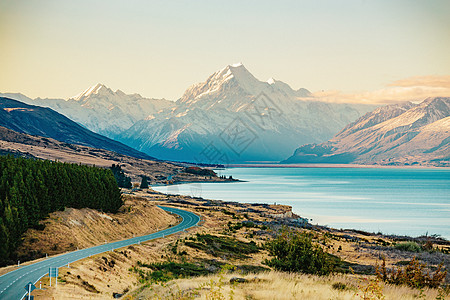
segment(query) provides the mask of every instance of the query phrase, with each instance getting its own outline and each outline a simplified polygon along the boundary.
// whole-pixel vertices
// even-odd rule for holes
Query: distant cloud
[[[450,97],[450,76],[417,76],[395,81],[387,85],[387,87],[382,89],[373,91],[356,93],[345,93],[338,90],[317,92],[313,93],[314,98],[321,101],[343,103],[354,103],[377,104],[382,104],[393,103],[403,101],[420,101],[430,97]]]
[[[415,76],[417,77],[412,77],[395,81],[388,85],[389,86],[402,87],[407,87],[418,86],[427,87],[450,88],[450,76]]]

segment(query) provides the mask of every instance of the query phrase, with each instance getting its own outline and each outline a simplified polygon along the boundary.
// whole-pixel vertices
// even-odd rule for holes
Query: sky
[[[127,93],[137,93],[150,98],[178,99],[189,86],[206,80],[209,75],[229,64],[240,62],[258,79],[266,80],[272,77],[285,82],[295,89],[306,88],[326,101],[386,101],[420,95],[450,95],[450,0],[420,0],[345,0],[283,1],[247,0],[231,1],[199,0],[195,1],[111,0],[0,0],[0,92],[20,92],[30,97],[69,98],[100,82],[114,90],[119,89]]]

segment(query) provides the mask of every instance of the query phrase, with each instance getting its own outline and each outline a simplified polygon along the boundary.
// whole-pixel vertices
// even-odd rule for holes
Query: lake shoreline
[[[450,170],[450,167],[440,166],[435,166],[413,165],[373,165],[351,164],[288,164],[266,163],[244,163],[240,164],[229,164],[226,169],[235,168],[369,168],[392,169],[445,169]]]
[[[185,183],[177,185],[154,186],[159,192],[195,196],[210,199],[243,203],[261,203],[270,204],[277,203],[292,206],[293,212],[309,219],[314,219],[314,223],[335,228],[350,228],[370,232],[381,232],[388,234],[415,236],[436,234],[448,239],[450,235],[448,231],[449,225],[445,218],[445,211],[450,205],[448,194],[449,186],[447,176],[448,168],[323,168],[285,168],[263,167],[259,164],[259,168],[232,168],[221,170],[225,176],[231,175],[239,179],[240,185],[202,185],[202,182],[196,182],[190,185]]]
[[[308,221],[308,224],[313,228],[319,228],[322,230],[329,230],[337,232],[350,232],[366,236],[374,236],[392,239],[396,239],[402,241],[419,241],[425,239],[431,239],[435,242],[445,245],[450,245],[450,239],[439,235],[433,234],[429,235],[425,234],[414,236],[401,234],[378,232],[374,232],[353,228],[336,228],[328,225],[318,224],[313,224]],[[183,198],[201,201],[210,201],[215,203],[232,204],[237,206],[244,205],[257,205],[264,206],[279,205],[289,207],[291,207],[292,219],[299,219],[310,220],[296,213],[291,206],[281,203],[268,204],[266,203],[242,202],[219,199],[211,199],[180,194],[173,194],[154,190],[150,188],[147,193],[151,195],[166,195],[164,196],[185,199]],[[284,218],[289,219],[289,217],[282,217]]]

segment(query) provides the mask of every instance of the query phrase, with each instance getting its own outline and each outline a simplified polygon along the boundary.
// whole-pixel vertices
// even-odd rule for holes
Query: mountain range
[[[285,83],[272,78],[265,82],[257,80],[241,63],[227,66],[208,77],[206,81],[189,87],[180,99],[175,102],[163,99],[146,99],[137,94],[128,95],[119,90],[114,91],[101,84],[90,87],[78,95],[69,99],[31,99],[21,94],[2,94],[27,103],[51,108],[95,132],[117,140],[152,156],[169,160],[209,163],[225,163],[251,161],[278,161],[287,157],[299,144],[324,142],[333,136],[338,130],[375,107],[369,105],[325,103],[315,100],[309,91],[303,88],[295,90]]]
[[[31,99],[22,94],[14,93],[8,93],[0,94],[2,96],[15,99],[28,104],[51,108],[90,130],[114,139],[120,133],[132,126],[136,122],[162,110],[174,106],[174,102],[163,99],[151,99],[145,98],[137,94],[126,94],[120,90],[114,91],[102,84],[97,84],[87,89],[74,97],[67,99],[55,99],[41,98]]]
[[[123,144],[93,132],[64,116],[56,112],[49,108],[26,104],[22,102],[4,97],[0,97],[0,126],[22,133],[50,138],[63,142],[108,150],[138,158],[153,159],[152,157]]]
[[[343,128],[338,134],[328,141],[320,144],[308,144],[296,149],[293,155],[287,159],[284,163],[347,163],[393,165],[427,165],[450,166],[450,97],[427,98],[419,104],[409,102],[381,107],[370,112]]]
[[[196,84],[187,89],[181,98],[176,101],[175,106],[137,122],[130,128],[121,133],[117,138],[126,144],[151,155],[164,159],[211,163],[214,162],[225,163],[249,161],[277,161],[286,158],[299,144],[324,141],[333,136],[338,129],[355,120],[366,112],[372,110],[374,106],[351,104],[335,104],[316,101],[306,89],[295,90],[285,83],[271,78],[266,82],[258,81],[241,63],[227,66],[208,77],[205,82]]]

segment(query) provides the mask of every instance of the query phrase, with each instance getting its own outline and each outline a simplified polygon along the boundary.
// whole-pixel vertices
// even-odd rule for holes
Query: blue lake
[[[154,189],[164,193],[181,194],[212,199],[252,203],[286,204],[292,206],[295,213],[312,220],[313,224],[327,225],[336,228],[351,228],[374,232],[382,232],[388,234],[403,234],[415,236],[426,234],[437,234],[450,240],[450,169],[368,168],[233,168],[219,171],[219,175],[232,176],[247,182],[229,183],[197,183],[156,187]]]

